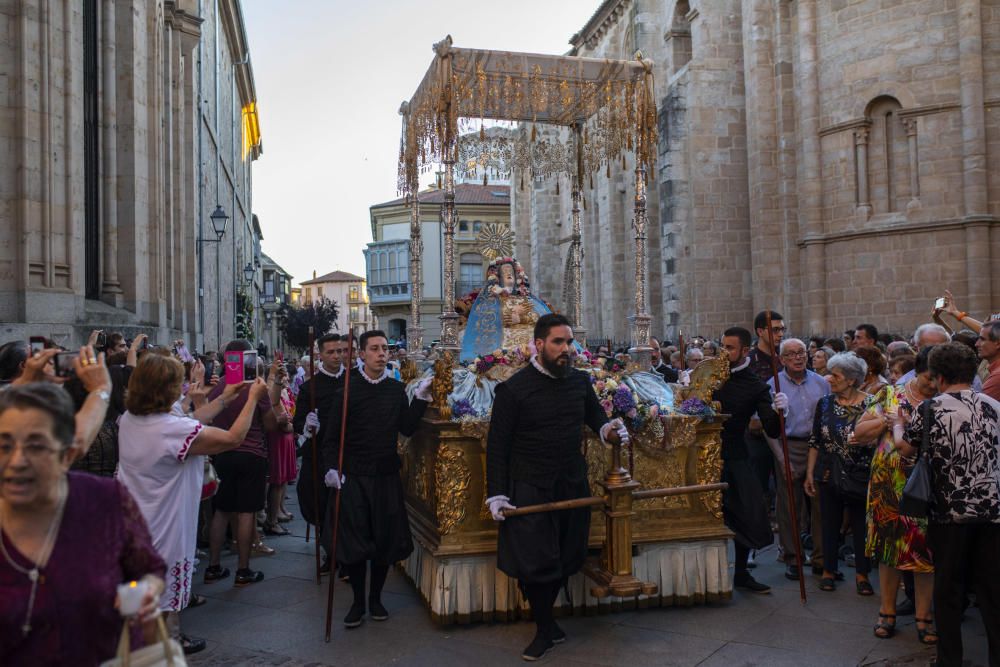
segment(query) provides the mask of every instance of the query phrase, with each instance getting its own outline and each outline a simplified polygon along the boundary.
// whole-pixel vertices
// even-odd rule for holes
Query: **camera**
[[[934,306],[935,310],[939,310],[944,308],[946,302],[944,297],[939,297],[935,302]]]
[[[53,359],[54,372],[56,376],[65,378],[75,375],[74,360],[79,357],[79,352],[59,352]]]

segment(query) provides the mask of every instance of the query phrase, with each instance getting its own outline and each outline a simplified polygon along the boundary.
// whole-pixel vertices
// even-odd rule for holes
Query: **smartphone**
[[[939,297],[935,302],[935,307],[934,305],[935,310],[943,309],[945,306],[945,298],[943,297]]]
[[[100,331],[96,338],[95,346],[97,350],[105,350],[107,346],[107,337],[105,331]]]
[[[211,383],[211,379],[214,374],[214,366],[215,362],[211,360],[204,360],[205,374],[205,380],[206,384]]]
[[[243,372],[242,381],[247,382],[253,382],[258,376],[258,354],[254,351],[246,351],[242,353],[243,357]]]
[[[70,377],[75,374],[74,361],[79,356],[79,352],[60,352],[53,358],[54,370],[55,375],[59,377]]]
[[[43,351],[46,347],[47,342],[45,337],[37,336],[31,336],[29,339],[29,343],[30,353],[32,356]]]
[[[227,385],[239,384],[243,382],[243,357],[244,353],[241,351],[228,351],[224,353],[224,380]]]

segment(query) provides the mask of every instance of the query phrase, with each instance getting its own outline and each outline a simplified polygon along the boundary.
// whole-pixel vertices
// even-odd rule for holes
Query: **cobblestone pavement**
[[[415,589],[397,571],[390,574],[383,600],[392,617],[385,623],[366,622],[360,629],[346,631],[341,622],[352,600],[348,585],[337,583],[332,642],[323,641],[326,588],[315,585],[313,543],[304,542],[305,524],[297,519],[288,525],[293,535],[266,540],[279,552],[271,557],[253,559],[252,566],[265,572],[264,582],[239,589],[232,587],[232,579],[208,585],[201,584],[201,571],[196,576],[195,591],[209,598],[208,604],[183,612],[181,625],[186,633],[208,639],[208,649],[189,658],[190,665],[271,665],[289,667],[329,665],[359,667],[390,664],[424,666],[521,665],[520,650],[533,638],[533,625],[526,622],[441,628],[432,623]],[[899,619],[899,632],[892,640],[878,640],[871,632],[878,608],[877,598],[860,598],[849,584],[832,593],[819,592],[815,576],[807,580],[808,605],[799,603],[797,583],[785,579],[773,548],[760,552],[755,576],[773,587],[772,595],[735,594],[731,602],[686,609],[658,609],[559,619],[570,639],[543,658],[543,664],[565,666],[581,665],[774,666],[925,666],[934,653],[917,642],[913,616]],[[964,629],[967,665],[986,665],[986,636],[977,610],[970,610]],[[223,565],[235,571],[235,555],[224,554]],[[297,515],[293,487],[288,508]]]

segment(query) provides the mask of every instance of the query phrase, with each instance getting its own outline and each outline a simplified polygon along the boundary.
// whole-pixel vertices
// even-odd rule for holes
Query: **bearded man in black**
[[[553,619],[553,604],[569,576],[580,570],[586,558],[590,520],[590,508],[531,514],[504,519],[504,509],[590,496],[586,464],[582,451],[582,428],[585,423],[605,441],[614,444],[628,441],[628,434],[619,418],[609,422],[586,373],[572,368],[572,357],[575,353],[572,329],[564,315],[547,314],[540,317],[533,332],[537,351],[530,364],[496,387],[487,447],[487,504],[495,520],[500,521],[497,552],[499,569],[516,580],[530,605],[538,631],[533,641],[524,650],[521,657],[530,661],[539,659],[555,644],[565,640],[565,634]]]

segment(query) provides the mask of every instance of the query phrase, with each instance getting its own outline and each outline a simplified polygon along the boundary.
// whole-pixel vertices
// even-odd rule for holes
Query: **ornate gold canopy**
[[[513,253],[513,247],[514,235],[508,226],[495,223],[488,223],[482,226],[478,239],[480,252],[490,263],[500,257],[510,257]]]
[[[650,172],[656,157],[656,115],[651,64],[638,54],[636,61],[625,61],[454,48],[450,36],[434,46],[436,56],[413,97],[402,106],[403,125],[399,161],[399,189],[405,194],[416,192],[420,166],[456,159],[460,119],[501,120],[551,124],[566,127],[581,124],[585,172],[592,173],[634,151],[638,162]],[[576,160],[565,161],[575,175]]]

